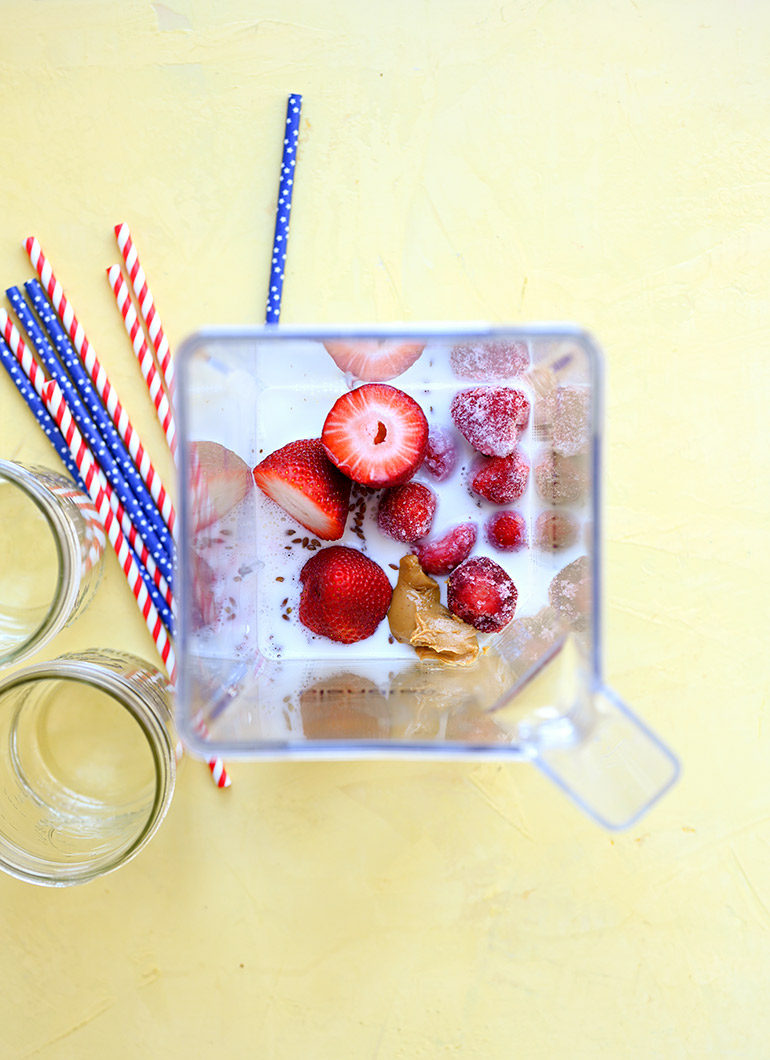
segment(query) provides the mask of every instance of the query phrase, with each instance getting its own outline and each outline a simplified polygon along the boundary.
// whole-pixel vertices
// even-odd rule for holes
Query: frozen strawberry
[[[376,340],[329,341],[323,344],[338,367],[344,372],[348,372],[357,379],[366,382],[379,382],[388,380],[399,376],[415,363],[422,353],[424,344],[393,340],[380,339]]]
[[[527,426],[531,405],[522,391],[504,387],[477,387],[459,391],[452,399],[450,410],[454,423],[473,448],[486,456],[508,456],[514,451],[520,432]]]
[[[194,480],[190,485],[190,503],[193,532],[198,531],[216,522],[242,501],[254,487],[249,467],[235,452],[216,442],[202,440],[191,443],[191,466],[194,470]]]
[[[398,485],[409,480],[423,461],[428,441],[428,426],[426,418],[416,401],[399,389],[383,383],[365,385],[346,393],[336,401],[325,420],[321,440],[330,459],[343,473],[356,482],[373,487]]]
[[[450,430],[440,427],[430,426],[428,440],[423,466],[424,470],[438,481],[444,481],[451,475],[458,463],[460,454],[456,440]]]
[[[377,519],[379,528],[381,532],[397,541],[411,543],[428,534],[436,511],[436,497],[429,488],[419,483],[411,482],[385,490],[379,503]]]
[[[515,511],[500,511],[492,514],[486,524],[486,537],[489,543],[497,550],[507,552],[517,551],[527,545],[526,521],[520,513]]]
[[[560,551],[571,547],[578,539],[579,525],[575,517],[569,511],[560,511],[556,509],[550,509],[540,513],[536,519],[534,533],[535,543],[541,551],[552,552]]]
[[[365,639],[372,635],[386,614],[392,597],[392,588],[384,572],[377,564],[357,550],[335,545],[317,552],[302,568],[300,579],[303,585],[299,609],[299,621],[309,630],[339,643],[351,643]]]
[[[429,574],[447,575],[469,556],[477,540],[477,527],[474,522],[457,525],[441,536],[417,547],[415,551],[422,569]]]
[[[520,451],[516,450],[510,457],[489,457],[476,466],[470,481],[471,489],[480,496],[496,504],[506,504],[519,499],[526,489],[529,473],[529,464]]]
[[[482,632],[495,632],[507,625],[514,616],[518,594],[514,582],[499,565],[487,557],[469,558],[452,572],[447,582],[447,597],[449,609],[458,617]]]
[[[269,455],[254,468],[253,477],[260,489],[302,525],[321,540],[336,540],[342,536],[347,518],[351,487],[351,482],[329,460],[320,439],[308,439],[291,442]]]
[[[552,580],[548,589],[548,599],[550,604],[559,614],[566,621],[578,631],[585,631],[589,628],[592,602],[591,571],[589,558],[583,555],[562,569]]]
[[[530,360],[526,343],[515,341],[482,340],[455,346],[450,353],[450,365],[455,376],[460,379],[484,382],[501,382],[523,374],[529,366]]]
[[[588,473],[584,464],[579,458],[564,456],[547,449],[538,459],[534,473],[536,489],[543,500],[556,505],[574,503],[582,499],[588,488]]]

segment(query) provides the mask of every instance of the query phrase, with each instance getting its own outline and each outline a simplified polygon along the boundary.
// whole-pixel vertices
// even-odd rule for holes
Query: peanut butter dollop
[[[398,579],[387,615],[392,634],[398,641],[413,645],[420,660],[435,660],[448,664],[469,665],[475,661],[479,653],[478,641],[474,629],[451,613],[440,601],[440,591],[438,583],[423,571],[416,556],[411,554],[401,558]]]

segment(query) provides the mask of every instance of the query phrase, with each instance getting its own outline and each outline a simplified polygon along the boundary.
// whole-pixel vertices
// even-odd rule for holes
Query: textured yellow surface
[[[400,0],[380,5],[341,0],[169,0],[169,4],[4,1],[0,52],[3,167],[0,172],[0,267],[4,287],[30,275],[20,240],[36,233],[159,466],[170,466],[103,273],[117,257],[111,225],[129,221],[173,343],[202,324],[262,321],[285,102],[290,90],[304,93],[303,127],[284,302],[283,321],[573,319],[592,329],[609,354],[606,478],[607,670],[610,681],[682,757],[680,785],[634,829],[614,837],[599,830],[527,766],[380,763],[232,765],[233,789],[217,793],[200,764],[186,761],[169,818],[146,852],[121,872],[81,889],[53,893],[0,877],[0,1054],[4,1060],[206,1056],[405,1060],[421,1058],[752,1058],[770,1056],[770,741],[767,624],[770,587],[769,388],[770,154],[768,144],[770,16],[762,3]],[[113,557],[91,611],[58,641],[56,650],[108,643],[154,656]],[[0,378],[0,456],[54,460],[15,391]]]

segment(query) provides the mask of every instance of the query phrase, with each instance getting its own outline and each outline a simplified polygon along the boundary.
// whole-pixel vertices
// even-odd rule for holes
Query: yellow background
[[[202,325],[263,320],[286,95],[304,94],[302,132],[282,321],[576,320],[594,332],[609,356],[606,476],[607,671],[610,682],[680,754],[685,769],[679,786],[632,831],[612,837],[587,820],[533,769],[492,764],[232,764],[233,789],[216,792],[201,764],[187,761],[169,817],[151,846],[124,870],[86,887],[57,893],[0,877],[0,1054],[4,1060],[222,1056],[332,1060],[440,1058],[752,1058],[770,1056],[770,741],[767,628],[770,570],[768,443],[770,14],[762,3],[643,0],[395,0],[382,4],[337,0],[171,0],[161,3],[5,0],[0,7],[0,269],[4,286],[29,277],[22,238],[37,234],[157,464],[170,474],[169,461],[103,272],[118,258],[111,226],[129,221],[172,343]],[[128,647],[152,660],[153,646],[111,556],[105,581],[88,614],[56,642],[54,652],[99,644]],[[0,379],[0,456],[55,461],[9,381]]]

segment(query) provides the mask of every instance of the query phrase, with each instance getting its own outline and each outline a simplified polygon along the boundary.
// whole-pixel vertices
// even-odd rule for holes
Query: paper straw
[[[172,454],[176,458],[177,445],[175,424],[172,410],[167,396],[164,390],[150,350],[147,345],[127,288],[118,264],[106,270],[112,291],[146,383],[159,421],[163,429]]]
[[[147,574],[148,592],[151,581],[157,586],[158,592],[163,599],[158,598],[168,625],[174,627],[174,620],[168,612],[166,604],[173,610],[174,602],[170,587],[157,567],[144,542],[114,494],[102,471],[97,465],[100,484],[104,490],[111,508],[120,522],[123,530],[132,548],[136,550],[140,572]],[[19,365],[41,398],[46,376],[24,343],[17,328],[10,319],[4,308],[0,308],[0,331]]]
[[[20,369],[14,356],[4,340],[0,337],[0,361],[65,467],[80,489],[67,492],[51,486],[54,491],[71,498],[82,507],[81,501],[85,499],[82,490],[82,483],[75,463],[56,425],[29,381]],[[101,523],[94,527],[91,513],[84,508],[87,530],[94,543],[89,551],[85,564],[88,571],[96,563],[104,548],[105,541]]]
[[[159,315],[128,226],[126,223],[116,225],[114,229],[118,246],[122,256],[138,303],[141,316],[146,326],[168,392],[169,400],[173,401],[175,386],[174,368],[168,342],[164,333]]]
[[[51,378],[56,380],[62,391],[80,430],[93,451],[99,465],[115,491],[128,516],[147,546],[155,562],[169,581],[173,575],[173,561],[162,545],[130,488],[98,429],[71,381],[42,332],[17,288],[11,286],[6,293]]]
[[[302,97],[294,93],[288,99],[283,153],[277,205],[270,280],[266,312],[266,324],[277,324],[280,318],[281,304],[295,169]]]
[[[25,285],[25,289],[50,337],[64,367],[68,372],[79,392],[102,437],[107,444],[133,494],[136,498],[161,545],[173,564],[175,559],[175,549],[167,526],[114,425],[108,416],[91,382],[48,301],[38,280],[30,280]]]
[[[176,662],[169,636],[142,578],[113,511],[108,502],[106,492],[99,483],[98,469],[92,453],[73,420],[63,395],[56,381],[52,380],[43,385],[41,397],[46,407],[58,425],[65,439],[89,494],[100,516],[109,540],[115,551],[120,565],[123,569],[132,592],[172,683],[176,683]]]
[[[175,529],[176,515],[169,495],[142,445],[138,434],[133,427],[126,411],[120,403],[118,396],[76,316],[36,238],[30,236],[23,245],[61,322],[121,437],[172,533]]]

